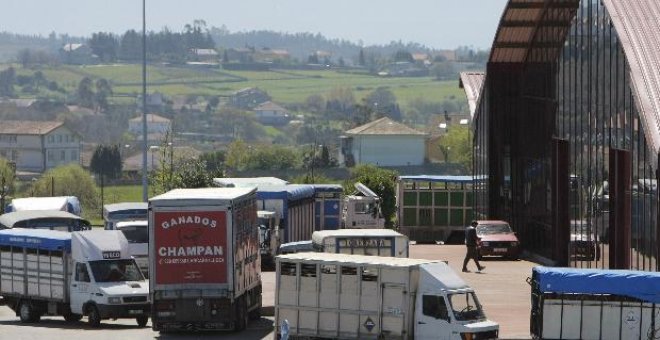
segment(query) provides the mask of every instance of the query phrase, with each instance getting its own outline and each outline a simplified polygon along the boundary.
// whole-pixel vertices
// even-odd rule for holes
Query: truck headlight
[[[108,297],[108,304],[120,304],[121,302],[121,297]]]

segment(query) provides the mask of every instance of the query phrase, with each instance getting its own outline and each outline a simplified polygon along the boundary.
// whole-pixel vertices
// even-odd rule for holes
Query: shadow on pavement
[[[30,323],[23,323],[18,319],[14,320],[6,320],[0,321],[0,326],[4,325],[8,326],[23,327],[55,328],[60,329],[73,329],[85,331],[86,330],[94,331],[99,330],[110,330],[133,329],[139,329],[138,324],[132,325],[112,323],[111,319],[100,323],[102,324],[97,328],[90,327],[85,321],[75,322],[68,322],[63,320],[51,319],[42,319],[38,322]]]
[[[273,320],[265,318],[261,318],[261,319],[250,322],[246,330],[241,332],[184,332],[186,331],[178,332],[161,332],[155,339],[165,340],[170,339],[216,339],[220,338],[227,339],[261,339],[267,336],[268,334],[273,332]]]

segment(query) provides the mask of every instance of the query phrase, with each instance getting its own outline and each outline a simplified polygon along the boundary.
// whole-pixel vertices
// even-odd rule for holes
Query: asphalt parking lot
[[[529,339],[530,290],[525,280],[531,273],[531,268],[536,264],[524,260],[508,261],[497,259],[485,259],[482,264],[488,267],[481,273],[476,273],[474,264],[470,263],[469,267],[474,272],[464,273],[460,272],[465,251],[465,246],[449,245],[410,245],[410,257],[419,258],[446,260],[452,268],[474,288],[488,318],[500,323],[500,338],[505,339]],[[62,317],[44,317],[38,324],[22,324],[10,309],[4,306],[0,307],[0,339],[32,339],[36,340],[53,339],[71,340],[82,336],[96,340],[141,339],[273,339],[273,322],[271,317],[274,300],[274,290],[275,276],[273,272],[264,272],[262,279],[264,287],[263,300],[266,317],[251,323],[248,330],[240,333],[200,334],[169,334],[161,335],[150,328],[138,328],[134,320],[104,320],[100,329],[89,328],[84,322],[73,324],[66,323]]]

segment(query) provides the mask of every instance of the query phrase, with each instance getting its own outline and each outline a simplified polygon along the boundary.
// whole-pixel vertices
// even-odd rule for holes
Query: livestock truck
[[[498,337],[499,325],[487,319],[474,291],[444,262],[417,259],[322,253],[298,253],[278,256],[276,262],[275,318],[276,337],[327,339],[483,339],[494,339]]]
[[[152,303],[152,328],[157,331],[204,330],[241,330],[245,328],[250,317],[256,318],[260,316],[262,284],[261,279],[255,188],[204,188],[200,189],[176,189],[149,199],[149,210],[150,240],[149,244],[150,274],[150,284]]]
[[[364,255],[370,255],[392,257],[408,257],[409,249],[408,237],[390,229],[341,229],[339,230],[327,230],[314,232],[312,236],[312,246],[315,251],[322,252]]]
[[[135,318],[141,328],[147,324],[150,312],[148,284],[128,250],[128,242],[120,231],[95,230],[70,233],[63,231],[14,228],[0,231],[0,292],[6,303],[24,323],[38,322],[43,315],[62,315],[66,321],[75,322],[87,315],[90,326],[98,327],[102,319]]]
[[[531,286],[531,298],[532,304],[530,320],[530,332],[533,339],[658,339],[660,335],[660,273],[624,270],[612,270],[569,268],[554,268],[538,266],[533,268],[532,275],[528,280]]]

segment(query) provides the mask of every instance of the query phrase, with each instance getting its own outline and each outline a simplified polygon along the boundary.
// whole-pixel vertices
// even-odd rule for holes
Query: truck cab
[[[108,231],[86,231],[72,234],[72,259],[73,267],[71,271],[70,288],[70,306],[72,314],[87,315],[92,326],[99,326],[101,319],[135,318],[140,326],[145,326],[150,312],[148,284],[130,253],[127,241],[123,233]]]
[[[360,182],[354,184],[357,191],[356,194],[345,196],[342,218],[342,222],[343,228],[366,228],[370,229],[377,228],[384,228],[384,219],[380,208],[381,200],[377,194]]]
[[[148,264],[149,260],[148,255],[149,239],[148,220],[135,220],[133,221],[127,221],[117,222],[112,226],[124,234],[128,242],[129,253],[133,256],[140,269],[148,279]]]
[[[420,281],[415,304],[415,339],[496,339],[498,335],[498,324],[487,319],[482,307],[473,289],[466,285],[461,279],[455,281],[456,275],[447,265],[425,264],[420,266]]]

